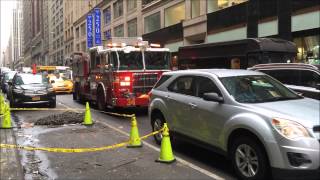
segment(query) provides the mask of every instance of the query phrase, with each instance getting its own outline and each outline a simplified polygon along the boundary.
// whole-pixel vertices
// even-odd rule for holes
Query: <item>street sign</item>
[[[88,14],[87,17],[87,44],[88,48],[94,47],[93,46],[93,18],[92,14]]]
[[[101,22],[101,13],[99,8],[95,8],[94,10],[95,18],[95,45],[99,45],[103,44],[101,42],[101,26],[100,28]]]

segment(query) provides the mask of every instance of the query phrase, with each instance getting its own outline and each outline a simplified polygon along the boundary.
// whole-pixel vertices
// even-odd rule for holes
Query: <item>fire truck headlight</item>
[[[125,76],[124,79],[126,81],[130,81],[130,76]]]
[[[120,82],[120,86],[130,86],[130,82],[126,82],[122,81]]]

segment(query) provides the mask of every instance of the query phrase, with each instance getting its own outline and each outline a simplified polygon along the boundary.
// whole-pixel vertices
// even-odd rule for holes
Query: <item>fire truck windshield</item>
[[[140,51],[132,51],[128,53],[126,53],[122,51],[118,51],[119,59],[119,70],[141,70],[143,69],[142,54]]]
[[[145,61],[146,69],[152,70],[156,70],[169,69],[170,52],[156,51],[145,51],[144,53],[145,57]]]

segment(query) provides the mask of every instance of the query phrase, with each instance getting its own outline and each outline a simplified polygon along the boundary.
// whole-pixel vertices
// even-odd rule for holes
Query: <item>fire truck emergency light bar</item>
[[[112,37],[112,38],[108,40],[104,40],[104,47],[122,47],[129,46],[148,47],[149,45],[148,41],[143,41],[141,37]],[[150,46],[151,47],[161,47],[160,44],[151,43]]]

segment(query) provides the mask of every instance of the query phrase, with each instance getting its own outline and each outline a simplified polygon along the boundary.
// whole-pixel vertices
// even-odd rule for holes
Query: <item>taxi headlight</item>
[[[291,139],[295,139],[303,137],[311,137],[309,133],[305,127],[298,123],[294,121],[278,118],[273,118],[272,120],[272,124],[275,129],[283,136],[286,138]]]
[[[47,89],[49,93],[50,92],[53,92],[54,91],[53,87],[51,87]]]

